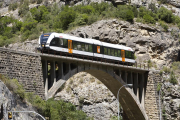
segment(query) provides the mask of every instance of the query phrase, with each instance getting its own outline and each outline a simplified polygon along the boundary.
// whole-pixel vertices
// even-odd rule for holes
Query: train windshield
[[[49,34],[45,34],[41,35],[41,40],[40,38],[41,42],[42,43],[46,43],[51,33],[47,33]]]

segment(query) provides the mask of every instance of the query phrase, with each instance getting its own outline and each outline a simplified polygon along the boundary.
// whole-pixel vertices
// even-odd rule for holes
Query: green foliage
[[[166,73],[170,73],[171,72],[170,68],[164,66],[163,69],[164,72]]]
[[[37,4],[41,4],[43,0],[37,0]]]
[[[173,62],[171,66],[174,72],[175,71],[180,69],[180,62]]]
[[[145,14],[143,17],[143,18],[145,22],[155,24],[155,22],[154,18],[149,15],[150,14]]]
[[[157,13],[158,9],[156,7],[154,3],[150,3],[152,4],[149,4],[148,8],[154,13]]]
[[[44,22],[48,20],[49,19],[48,14],[49,13],[47,7],[44,6],[44,5],[39,7],[37,8],[39,9],[35,8],[31,9],[30,11],[34,19],[39,22]]]
[[[19,5],[16,1],[15,3],[10,4],[8,8],[9,12],[11,10],[13,10],[13,11],[17,9]]]
[[[168,25],[165,23],[161,21],[160,24],[166,33],[168,30]]]
[[[25,97],[25,90],[24,90],[22,85],[18,83],[17,79],[10,79],[6,76],[0,74],[0,78],[6,85],[9,89],[10,90],[14,92],[16,94],[20,96],[20,98],[24,99]]]
[[[163,113],[162,116],[164,120],[167,120],[167,117],[165,108],[163,108],[162,113]]]
[[[125,20],[132,22],[134,18],[134,14],[130,6],[124,5],[119,5],[117,8],[117,10],[115,14],[115,17],[124,19]]]
[[[148,65],[150,68],[153,67],[153,62],[152,64],[151,60],[148,60]]]
[[[157,88],[157,92],[159,92],[161,88],[162,84],[158,83]]]
[[[163,70],[160,70],[160,74],[162,77],[163,74]]]
[[[23,16],[27,15],[26,14],[29,10],[29,2],[28,1],[24,1],[22,5],[20,7],[18,12],[19,16],[23,17]]]
[[[161,5],[162,4],[164,4],[168,3],[168,0],[160,0]]]
[[[176,84],[178,84],[178,82],[175,75],[173,71],[172,71],[170,75],[169,82],[175,85]]]
[[[61,11],[57,17],[56,16],[54,23],[55,21],[54,27],[57,28],[61,28],[65,30],[67,30],[68,27],[71,22],[74,22],[76,16],[76,12],[70,7],[66,6],[62,12]]]
[[[161,7],[158,11],[158,15],[159,19],[164,21],[168,23],[172,23],[174,19],[173,20],[173,16],[172,11],[169,10],[163,7]]]

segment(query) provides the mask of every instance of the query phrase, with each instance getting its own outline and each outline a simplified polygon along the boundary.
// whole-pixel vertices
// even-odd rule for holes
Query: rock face
[[[118,104],[116,99],[114,95],[110,92],[106,86],[105,86],[98,80],[89,74],[84,72],[82,72],[77,74],[72,77],[67,81],[65,86],[63,90],[57,93],[55,97],[56,100],[62,99],[65,101],[71,102],[72,103],[77,106],[78,109],[82,109],[83,111],[87,113],[88,116],[92,117],[96,120],[107,120],[111,118],[113,116],[117,116],[117,110],[118,110],[117,106]]]
[[[8,111],[35,111],[32,107],[31,105],[27,104],[26,103],[21,101],[19,97],[11,93],[4,83],[0,80],[0,110],[1,108],[0,115],[0,119],[7,120],[8,118]],[[42,118],[38,118],[40,117],[33,114],[25,113],[14,113],[13,116],[13,120],[29,120],[40,119]]]

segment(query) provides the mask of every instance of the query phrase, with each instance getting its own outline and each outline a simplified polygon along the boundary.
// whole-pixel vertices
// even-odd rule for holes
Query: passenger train
[[[134,56],[134,52],[132,49],[132,48],[121,45],[116,44],[112,44],[93,39],[82,38],[73,36],[67,34],[59,33],[44,33],[46,34],[42,34],[39,38],[39,45],[38,50],[42,51],[41,52],[49,50],[51,50],[59,52],[71,54],[74,56],[79,55],[96,58],[100,58],[104,60],[110,60],[115,61],[119,63],[133,64],[135,63]]]

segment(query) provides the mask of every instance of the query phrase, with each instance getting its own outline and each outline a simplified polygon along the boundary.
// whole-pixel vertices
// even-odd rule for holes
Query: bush
[[[163,67],[163,71],[166,73],[170,73],[171,72],[170,68],[166,67]]]
[[[67,30],[68,27],[71,22],[75,22],[74,21],[76,17],[76,12],[71,8],[67,6],[66,6],[63,11],[59,13],[59,14],[56,18],[54,22],[54,27],[57,28],[61,28],[65,30]]]
[[[14,92],[15,94],[20,96],[20,98],[24,99],[25,97],[25,90],[24,90],[22,85],[18,83],[17,79],[11,79],[13,80],[10,79],[6,76],[0,74],[0,78],[9,89],[10,90]]]
[[[178,82],[175,76],[173,70],[170,75],[169,82],[173,84],[173,85],[178,84]]]
[[[24,17],[22,16],[26,16],[24,15],[29,11],[29,7],[28,4],[24,4],[22,5],[21,5],[18,12],[19,16]]]
[[[163,22],[160,22],[161,27],[163,28],[165,32],[167,32],[169,27],[168,26],[168,25]]]
[[[41,4],[43,0],[37,0],[37,4]]]
[[[9,12],[10,10],[14,10],[13,11],[17,9],[19,5],[18,4],[17,2],[10,4],[8,8]]]
[[[149,15],[150,14],[145,14],[143,17],[143,18],[145,22],[155,24],[155,22],[154,18]]]
[[[158,11],[158,15],[159,19],[160,19],[168,23],[172,23],[173,21],[173,17],[174,17],[172,13],[173,12],[163,7],[161,7]]]
[[[117,15],[114,15],[118,18],[121,18],[128,21],[132,22],[134,17],[134,14],[131,8],[132,7],[130,7],[123,5],[119,5],[117,8],[117,10],[115,14]]]

